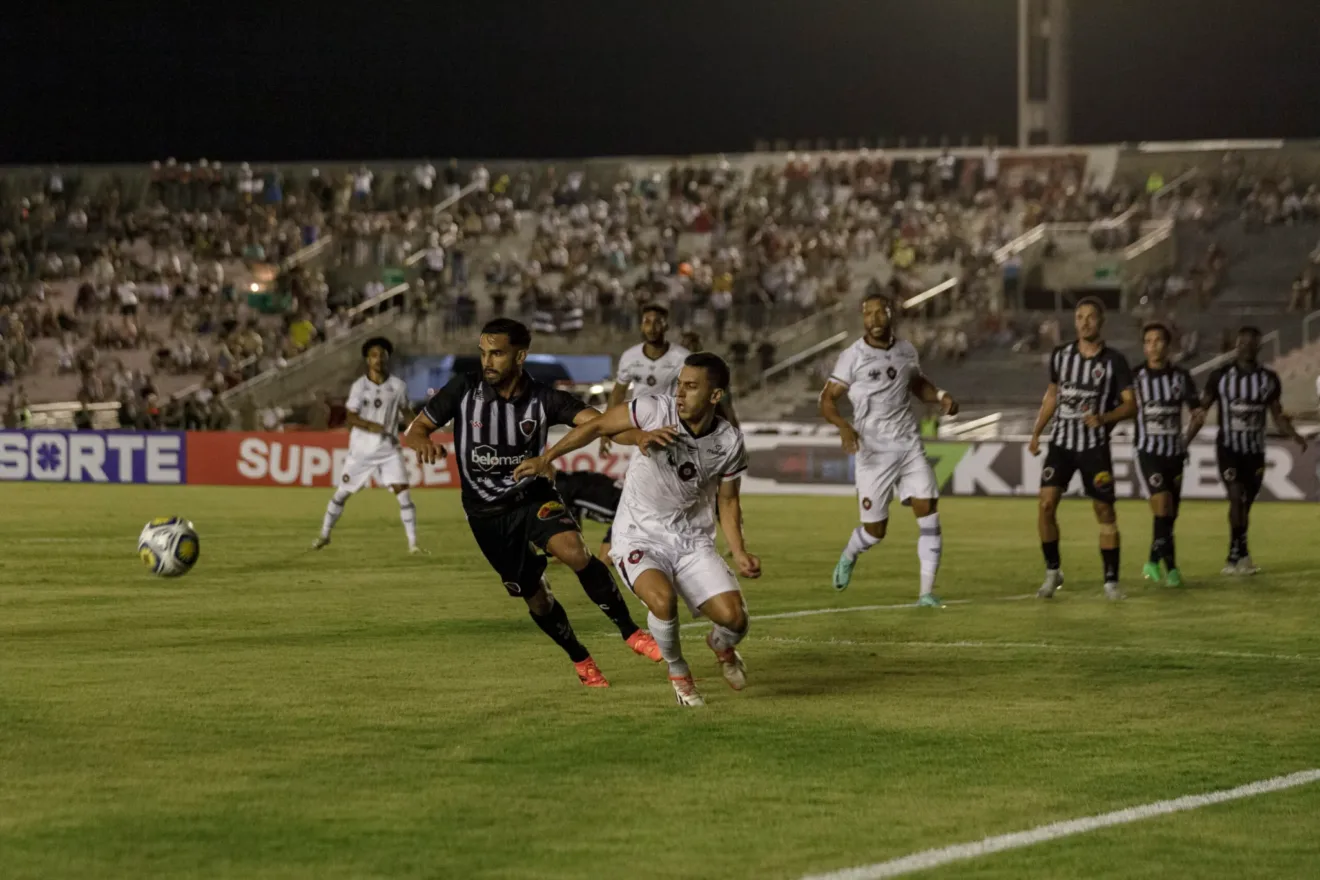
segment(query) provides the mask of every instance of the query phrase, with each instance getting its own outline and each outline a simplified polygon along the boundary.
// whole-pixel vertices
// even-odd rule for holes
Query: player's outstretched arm
[[[819,406],[820,415],[828,422],[836,426],[840,433],[842,449],[848,454],[855,454],[859,448],[859,441],[858,436],[852,425],[839,412],[837,404],[838,399],[847,391],[847,386],[832,379],[827,382],[820,395]]]
[[[1033,430],[1029,446],[1029,450],[1033,456],[1039,454],[1039,444],[1040,438],[1056,411],[1058,396],[1058,385],[1052,381],[1047,387]]]
[[[1305,452],[1308,447],[1307,441],[1296,429],[1291,418],[1283,409],[1280,400],[1276,399],[1270,405],[1270,412],[1274,422],[1278,428],[1300,446],[1301,451]]]
[[[630,382],[621,375],[616,377],[615,381],[611,388],[608,401],[607,410],[621,405],[625,403]],[[615,442],[625,445],[636,445],[635,438],[630,438],[625,434],[612,437],[602,437],[600,441],[600,450],[602,454],[608,455],[610,451],[611,438]],[[627,439],[634,439],[630,444]]]
[[[910,392],[924,403],[939,404],[944,414],[952,416],[958,413],[959,407],[955,399],[946,391],[937,387],[930,379],[922,374],[917,374],[910,382]]]
[[[602,414],[590,408],[582,410],[575,419],[576,426],[542,455],[524,460],[515,470],[514,479],[536,476],[553,477],[553,462],[561,456],[580,449],[603,437],[613,437],[636,431],[631,419],[628,405],[623,404],[609,408]],[[666,428],[655,432],[640,432],[630,437],[639,447],[645,449],[653,442],[663,445],[672,439],[672,429]]]
[[[437,429],[437,425],[423,412],[417,415],[408,426],[403,439],[404,445],[416,451],[420,459],[427,464],[432,464],[445,459],[447,452],[444,446],[433,441],[431,436]]]
[[[761,573],[761,564],[759,558],[747,552],[742,529],[742,519],[740,495],[740,478],[723,481],[719,487],[717,499],[720,525],[728,546],[741,576],[749,578],[758,578]]]

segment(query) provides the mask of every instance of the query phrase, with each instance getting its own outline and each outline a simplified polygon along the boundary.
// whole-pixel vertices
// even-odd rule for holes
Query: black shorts
[[[608,544],[612,544],[612,523],[607,529],[607,531],[602,539],[602,543]]]
[[[1069,450],[1052,444],[1048,450],[1041,477],[1041,487],[1054,487],[1066,492],[1074,474],[1080,471],[1085,494],[1093,500],[1112,505],[1115,501],[1115,493],[1111,450],[1108,445],[1080,451]]]
[[[1165,492],[1172,492],[1175,498],[1180,497],[1184,466],[1184,458],[1180,456],[1162,456],[1138,452],[1137,461],[1142,480],[1151,496]]]
[[[1219,473],[1226,487],[1237,482],[1245,489],[1247,500],[1254,500],[1262,487],[1266,461],[1263,453],[1247,453],[1235,452],[1216,443],[1216,456]]]
[[[553,488],[541,481],[545,488],[534,487],[524,499],[499,509],[487,510],[476,509],[467,511],[468,523],[480,549],[501,579],[510,596],[525,598],[535,595],[541,588],[542,576],[546,567],[546,545],[554,536],[564,532],[578,531],[577,524]]]

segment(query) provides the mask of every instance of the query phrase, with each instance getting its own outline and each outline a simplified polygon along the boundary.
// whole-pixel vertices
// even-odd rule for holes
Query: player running
[[[568,509],[580,524],[585,518],[610,525],[597,552],[597,558],[611,565],[610,555],[612,528],[622,494],[623,480],[616,480],[603,473],[590,471],[577,471],[573,472],[557,471],[554,477],[555,487]]]
[[[1266,465],[1266,412],[1271,415],[1276,425],[1305,451],[1308,445],[1281,407],[1281,382],[1276,372],[1258,363],[1261,334],[1256,327],[1242,327],[1236,337],[1236,361],[1213,372],[1204,389],[1202,405],[1206,410],[1217,404],[1219,425],[1216,446],[1218,468],[1229,498],[1230,545],[1223,575],[1253,575],[1258,572],[1249,551],[1247,538],[1250,510],[1261,488]]]
[[[1182,587],[1183,579],[1176,562],[1174,524],[1179,512],[1184,465],[1188,447],[1202,426],[1205,418],[1193,377],[1187,370],[1169,364],[1167,357],[1171,334],[1165,324],[1151,323],[1143,328],[1144,363],[1134,374],[1134,387],[1137,405],[1135,452],[1139,471],[1148,491],[1154,522],[1150,555],[1142,570],[1144,579],[1155,582],[1163,580],[1171,587]],[[1184,406],[1191,410],[1190,424],[1184,436],[1182,415]]]
[[[681,650],[676,600],[681,597],[692,613],[706,616],[714,625],[707,639],[729,686],[738,691],[746,686],[746,668],[736,647],[748,633],[748,617],[738,582],[714,546],[716,514],[741,576],[759,578],[761,560],[747,552],[741,527],[739,482],[748,465],[741,432],[718,415],[717,406],[730,380],[728,365],[713,353],[690,354],[679,376],[677,395],[651,395],[609,409],[602,417],[575,428],[542,456],[520,465],[518,475],[551,474],[552,461],[603,436],[620,436],[635,428],[648,432],[638,441],[640,452],[630,462],[614,527],[613,558],[626,583],[648,608],[648,624],[669,667],[669,678],[679,705],[693,707],[705,705]]]
[[[640,326],[643,342],[628,349],[620,356],[618,369],[609,399],[610,408],[639,397],[659,394],[674,394],[679,374],[690,351],[685,347],[667,341],[669,311],[659,304],[648,304],[642,308]],[[606,437],[601,440],[600,451],[603,456],[609,453],[611,439]]]
[[[531,546],[554,557],[574,570],[587,596],[608,616],[633,652],[658,662],[662,659],[654,638],[636,626],[608,567],[588,552],[576,523],[551,483],[514,477],[515,468],[544,448],[551,425],[576,425],[596,418],[600,413],[569,394],[536,381],[523,369],[532,337],[526,327],[515,320],[500,318],[486,323],[479,338],[482,374],[458,375],[431,397],[407,430],[405,441],[428,464],[445,458],[446,450],[430,438],[434,431],[452,421],[463,507],[474,538],[510,595],[524,600],[536,625],[568,654],[583,685],[607,688],[608,682],[575,634],[563,607],[556,600],[543,576],[547,559],[531,550]],[[619,441],[634,443],[640,432]]]
[[[411,419],[413,415],[408,403],[406,386],[402,379],[389,375],[389,363],[393,350],[392,342],[383,337],[375,337],[366,341],[361,348],[368,372],[352,384],[346,405],[348,425],[350,429],[349,454],[344,464],[341,481],[327,506],[320,536],[313,542],[313,549],[321,549],[330,544],[332,531],[350,497],[365,487],[373,476],[396,496],[411,555],[424,553],[416,541],[416,510],[410,496],[409,483],[398,437],[401,416]]]
[[[942,534],[938,512],[938,485],[925,454],[911,400],[913,394],[925,403],[938,403],[946,415],[957,414],[957,402],[922,374],[914,346],[894,336],[895,312],[893,303],[884,294],[871,294],[861,302],[864,335],[841,353],[820,397],[820,414],[839,429],[843,450],[854,457],[861,525],[855,528],[833,572],[833,588],[842,591],[849,586],[858,557],[876,545],[886,536],[889,506],[896,488],[902,500],[910,500],[919,530],[917,547],[920,569],[919,606],[939,607],[942,603],[933,592],[942,554]],[[839,413],[837,401],[846,393],[852,405],[855,422],[851,423]]]
[[[1051,353],[1049,381],[1029,445],[1030,454],[1039,456],[1041,435],[1053,417],[1055,425],[1041,476],[1038,527],[1046,568],[1045,579],[1036,596],[1051,599],[1064,580],[1061,570],[1057,505],[1076,472],[1081,472],[1084,493],[1091,498],[1099,527],[1105,596],[1112,601],[1125,598],[1119,586],[1120,539],[1117,526],[1110,435],[1115,424],[1136,415],[1136,405],[1130,368],[1122,354],[1106,346],[1101,335],[1104,323],[1104,307],[1097,299],[1083,298],[1075,308],[1076,341],[1059,346]]]

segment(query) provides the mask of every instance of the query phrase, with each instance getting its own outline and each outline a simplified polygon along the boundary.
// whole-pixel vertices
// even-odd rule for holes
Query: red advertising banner
[[[187,462],[186,483],[193,485],[304,486],[329,488],[336,485],[348,453],[349,433],[333,432],[258,433],[234,432],[191,432],[186,435]],[[410,483],[414,487],[457,488],[459,484],[452,448],[452,437],[448,432],[435,435],[451,452],[445,461],[434,465],[421,465],[412,449],[402,449]]]

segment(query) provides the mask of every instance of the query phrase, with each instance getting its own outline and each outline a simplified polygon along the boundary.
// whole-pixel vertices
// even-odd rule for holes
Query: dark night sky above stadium
[[[246,14],[237,4],[153,4],[138,16],[115,4],[29,4],[0,29],[6,91],[0,134],[0,162],[135,161],[161,157],[251,159],[594,155],[745,150],[758,138],[978,136],[992,132],[1008,143],[1015,132],[1016,0],[575,0],[565,3],[465,0],[461,3],[297,4],[269,3]],[[1320,4],[1305,0],[1074,0],[1072,140],[1079,142],[1216,137],[1320,137]]]

